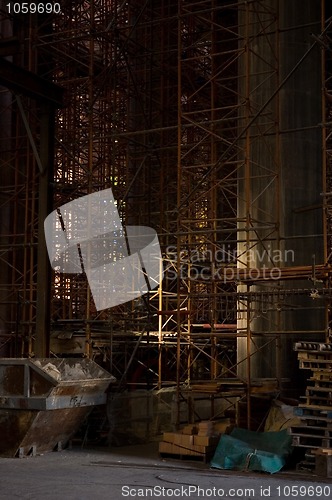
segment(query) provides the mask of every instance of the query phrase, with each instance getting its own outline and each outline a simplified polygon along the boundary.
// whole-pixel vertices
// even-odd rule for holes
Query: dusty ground
[[[49,453],[40,456],[18,459],[0,458],[0,499],[21,499],[80,500],[90,499],[94,500],[136,498],[152,499],[163,498],[187,498],[212,499],[228,498],[283,499],[296,497],[304,499],[317,499],[332,498],[332,485],[330,480],[321,479],[311,473],[294,474],[293,472],[284,472],[273,476],[268,474],[225,471],[211,469],[207,463],[160,458],[157,449],[157,443],[148,445],[113,448],[102,447],[93,449],[75,447],[70,450]]]

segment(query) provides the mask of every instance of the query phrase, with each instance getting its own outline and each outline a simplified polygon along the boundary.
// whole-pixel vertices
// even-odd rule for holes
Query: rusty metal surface
[[[70,358],[66,359],[60,358],[50,359],[46,358],[38,359],[7,359],[0,359],[0,408],[15,409],[32,409],[41,410],[104,404],[106,400],[105,392],[111,382],[115,381],[114,377],[94,362],[88,359],[82,359]]]
[[[29,429],[33,422],[36,412],[31,411],[9,410],[5,410],[1,409],[0,412],[0,456],[7,457],[15,457],[17,451],[26,433],[27,429]]]
[[[60,442],[63,446],[77,430],[93,406],[106,403],[106,390],[111,382],[115,381],[114,377],[90,359],[63,358],[49,359],[15,359],[5,358],[0,360],[0,456],[7,457],[23,456],[29,454],[33,448],[35,454],[53,450]]]
[[[54,450],[60,443],[63,448],[75,433],[93,407],[76,407],[76,408],[47,411],[23,410],[0,410],[0,427],[1,431],[0,448],[0,456],[5,457],[16,457],[20,453],[23,455],[28,455],[34,447],[38,453],[42,453]]]
[[[49,451],[53,451],[58,444],[65,446],[81,425],[93,407],[78,407],[69,409],[62,409],[51,411],[43,411],[37,412],[34,419],[20,444],[20,448],[24,448],[24,454],[27,455],[33,446],[36,446],[37,452],[42,453]]]
[[[5,396],[16,395],[20,395],[24,393],[24,366],[0,366],[0,394]]]

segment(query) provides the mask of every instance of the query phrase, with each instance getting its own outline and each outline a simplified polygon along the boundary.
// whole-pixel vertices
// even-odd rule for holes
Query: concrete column
[[[321,203],[322,179],[321,124],[321,73],[319,48],[315,48],[305,59],[243,136],[243,165],[239,172],[238,191],[238,217],[243,218],[243,222],[239,224],[239,239],[238,254],[242,254],[245,266],[245,250],[251,267],[278,267],[312,265],[314,255],[317,263],[323,263],[322,214],[317,206]],[[286,1],[270,0],[256,3],[265,7],[250,13],[240,12],[239,19],[244,38],[248,44],[239,64],[239,89],[243,119],[240,123],[242,129],[272,95],[313,43],[311,32],[320,33],[320,4],[316,2]],[[287,330],[290,334],[278,336],[278,340],[251,357],[250,377],[293,377],[297,364],[293,351],[293,342],[297,337],[292,332],[302,330],[324,330],[324,314],[310,298],[295,297],[288,301],[295,307],[287,313],[281,304],[281,312],[271,310],[275,305],[267,297],[265,303],[252,303],[250,328],[252,332],[265,333],[278,330]],[[247,339],[238,339],[238,362],[247,357],[248,349]],[[280,282],[281,287],[297,288],[314,286],[307,282],[295,281],[291,283]],[[267,339],[257,336],[250,348],[252,353],[265,344]],[[239,375],[248,376],[247,361],[239,365]],[[266,291],[270,285],[251,286],[250,291]],[[248,320],[244,311],[238,327],[243,327]],[[277,283],[272,283],[273,289],[277,288]],[[276,22],[272,21],[274,11]],[[250,96],[246,102],[244,96]]]

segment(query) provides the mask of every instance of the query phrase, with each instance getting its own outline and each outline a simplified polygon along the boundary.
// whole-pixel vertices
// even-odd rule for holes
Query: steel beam
[[[64,89],[61,87],[49,81],[44,79],[39,76],[16,65],[1,57],[0,58],[0,84],[6,87],[16,93],[28,96],[40,101],[51,103],[55,107],[63,107],[64,103],[63,99],[64,95]]]

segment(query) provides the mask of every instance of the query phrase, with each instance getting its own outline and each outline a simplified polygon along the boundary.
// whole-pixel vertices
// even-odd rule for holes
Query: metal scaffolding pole
[[[111,309],[97,312],[84,274],[70,275],[52,271],[50,350],[55,355],[71,353],[90,356],[111,367],[115,375],[126,374],[127,387],[174,387],[177,399],[177,424],[183,417],[182,410],[194,387],[221,387],[230,381],[240,383],[242,394],[226,401],[247,400],[247,426],[252,422],[251,394],[258,378],[276,378],[278,391],[286,378],[284,366],[291,335],[321,335],[329,325],[331,234],[331,110],[332,94],[329,7],[322,2],[299,13],[285,1],[176,0],[146,1],[96,0],[92,2],[63,2],[60,14],[44,20],[38,30],[35,17],[26,26],[6,15],[3,2],[1,6],[8,37],[14,27],[24,47],[12,56],[17,67],[63,86],[66,106],[55,112],[55,168],[43,181],[38,157],[51,154],[41,147],[41,125],[31,92],[39,94],[38,79],[31,78],[29,95],[22,100],[30,133],[10,94],[0,91],[0,109],[11,131],[8,137],[3,129],[0,148],[6,179],[0,191],[2,276],[0,286],[1,345],[12,337],[11,354],[29,355],[47,350],[42,331],[47,329],[47,300],[41,283],[48,280],[40,231],[40,220],[49,211],[79,197],[111,187],[124,225],[148,225],[157,230],[163,256],[164,280],[159,289],[145,297]],[[312,64],[319,74],[311,96],[300,71],[310,74]],[[316,320],[312,325],[303,323],[306,308]],[[319,195],[322,191],[325,219],[321,225]],[[53,102],[60,99],[55,87],[49,82]],[[285,57],[288,42],[292,47],[290,59]],[[0,49],[8,51],[8,43],[0,45]],[[298,159],[302,157],[305,168],[301,169]],[[322,168],[320,162],[321,147],[323,143]],[[321,49],[321,62],[315,57]],[[312,173],[314,182],[306,182]],[[324,81],[322,93],[319,78]],[[300,77],[301,85],[293,84]]]

